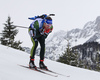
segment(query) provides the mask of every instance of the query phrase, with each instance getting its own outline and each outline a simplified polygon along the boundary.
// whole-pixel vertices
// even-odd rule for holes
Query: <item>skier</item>
[[[33,42],[33,48],[32,46],[31,52],[29,66],[31,68],[37,69],[37,67],[35,65],[34,61],[36,49],[38,45],[38,41],[39,42],[41,47],[40,52],[40,58],[39,67],[42,69],[46,69],[47,71],[47,66],[45,66],[44,61],[45,47],[45,39],[47,38],[48,34],[52,32],[53,28],[52,22],[52,18],[48,16],[45,14],[41,16],[36,16],[28,19],[34,20],[30,25],[29,30],[30,31],[28,31],[31,38],[32,44]]]

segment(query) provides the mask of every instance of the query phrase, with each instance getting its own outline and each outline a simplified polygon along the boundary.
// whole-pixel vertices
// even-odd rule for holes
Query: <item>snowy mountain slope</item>
[[[69,40],[69,42],[71,46],[71,47],[81,44],[88,42],[96,41],[100,43],[100,16],[99,16],[95,19],[97,20],[87,22],[84,26],[83,29],[78,29],[78,28],[70,30],[71,31],[62,31],[62,30],[57,32],[53,34],[52,33],[52,37],[47,39],[46,42],[46,57],[50,59],[54,60],[58,59],[61,54],[62,56],[62,54],[67,47],[68,42]]]
[[[60,63],[53,61],[45,59],[45,63],[48,67],[50,69],[56,72],[66,75],[70,75],[70,77],[66,77],[58,75],[58,77],[54,77],[40,73],[32,70],[26,69],[24,68],[19,66],[18,64],[25,65],[27,66],[29,61],[29,54],[26,53],[18,50],[12,49],[12,48],[0,45],[0,80],[99,80],[100,78],[100,73],[98,72],[91,71],[87,70],[74,67]],[[36,56],[35,61],[36,65],[38,66],[39,61],[39,57]]]

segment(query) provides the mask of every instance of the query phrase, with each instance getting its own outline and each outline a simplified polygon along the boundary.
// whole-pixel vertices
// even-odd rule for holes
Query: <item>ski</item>
[[[59,75],[67,77],[70,77],[70,75],[66,76],[68,75],[64,75],[53,71],[48,69],[49,70],[43,69],[39,69],[41,68],[37,67],[38,69],[46,71]]]
[[[19,65],[19,66],[32,70],[45,74],[50,76],[57,77],[59,76],[57,75],[53,75],[42,71],[38,69],[37,70],[30,68],[27,66]]]

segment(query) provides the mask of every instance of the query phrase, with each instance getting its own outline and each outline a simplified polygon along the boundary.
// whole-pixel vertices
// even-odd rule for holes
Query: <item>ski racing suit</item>
[[[43,29],[44,19],[40,18],[35,19],[30,25],[29,30],[30,31],[28,31],[31,38],[32,44],[33,42],[33,48],[32,46],[30,58],[33,59],[35,58],[35,54],[37,46],[38,46],[38,41],[40,44],[40,48],[41,46],[40,53],[40,60],[44,60],[45,50],[45,40],[49,33],[52,32],[53,26],[50,26],[52,27],[47,30],[44,28]]]

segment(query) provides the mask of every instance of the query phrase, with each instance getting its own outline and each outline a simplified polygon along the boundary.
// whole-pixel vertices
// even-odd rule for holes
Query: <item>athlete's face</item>
[[[44,23],[45,30],[46,28],[47,30],[53,25],[51,24],[50,24]]]

